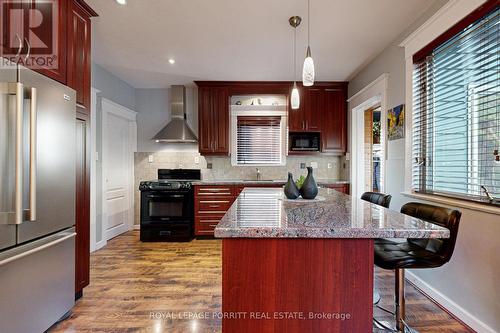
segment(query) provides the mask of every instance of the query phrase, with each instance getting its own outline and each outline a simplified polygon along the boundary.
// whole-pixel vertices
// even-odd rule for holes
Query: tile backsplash
[[[246,180],[256,179],[256,168],[247,166],[232,166],[230,157],[205,157],[196,152],[136,152],[135,157],[135,223],[139,224],[139,216],[140,194],[138,190],[140,181],[157,179],[157,169],[172,169],[179,168],[192,169],[201,169],[203,180],[237,180],[241,179]],[[301,169],[301,163],[309,166],[316,161],[318,167],[314,169],[314,174],[316,179],[323,179],[344,180],[343,162],[340,156],[319,155],[321,156],[307,157],[287,156],[287,166],[263,166],[259,167],[262,179],[285,180],[288,172],[292,172],[295,178],[301,175],[307,175],[306,169]],[[206,166],[212,165],[210,169]]]

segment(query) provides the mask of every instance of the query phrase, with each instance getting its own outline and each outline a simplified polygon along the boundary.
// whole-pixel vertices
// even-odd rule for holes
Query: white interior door
[[[109,102],[103,101],[102,105],[103,115],[103,150],[104,156],[102,157],[104,169],[103,172],[104,180],[103,184],[104,196],[103,194],[105,216],[104,223],[104,232],[106,240],[108,240],[131,229],[133,220],[133,147],[134,133],[131,129],[135,126],[135,122],[133,122],[125,115],[120,114],[122,111],[118,105]]]

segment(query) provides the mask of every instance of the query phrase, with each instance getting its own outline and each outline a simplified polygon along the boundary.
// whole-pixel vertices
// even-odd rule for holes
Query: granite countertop
[[[287,180],[251,180],[233,179],[231,180],[207,180],[195,181],[191,183],[194,185],[236,185],[253,184],[257,184],[261,185],[270,184],[276,185],[277,184],[285,184]],[[324,185],[336,185],[349,184],[349,181],[333,179],[316,179],[316,181],[319,186]]]
[[[215,229],[215,237],[224,238],[449,238],[449,230],[445,228],[382,207],[330,189],[320,189],[318,196],[319,201],[289,200],[284,196],[282,189],[270,188],[246,188],[239,196],[225,215]]]

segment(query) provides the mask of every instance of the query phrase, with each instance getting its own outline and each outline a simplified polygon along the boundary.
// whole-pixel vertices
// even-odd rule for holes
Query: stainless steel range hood
[[[172,143],[197,143],[197,137],[187,123],[186,112],[186,88],[181,85],[172,85],[171,88],[170,104],[171,108],[171,121],[159,132],[156,135],[153,139],[157,142]]]

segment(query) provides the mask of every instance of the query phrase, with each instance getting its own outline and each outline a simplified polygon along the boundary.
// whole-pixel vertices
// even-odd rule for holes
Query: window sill
[[[415,193],[408,191],[406,191],[401,193],[403,196],[422,200],[434,202],[443,204],[459,208],[464,208],[476,211],[479,211],[491,214],[500,215],[500,207],[490,206],[464,200],[457,199],[445,197],[437,195],[425,194]]]

